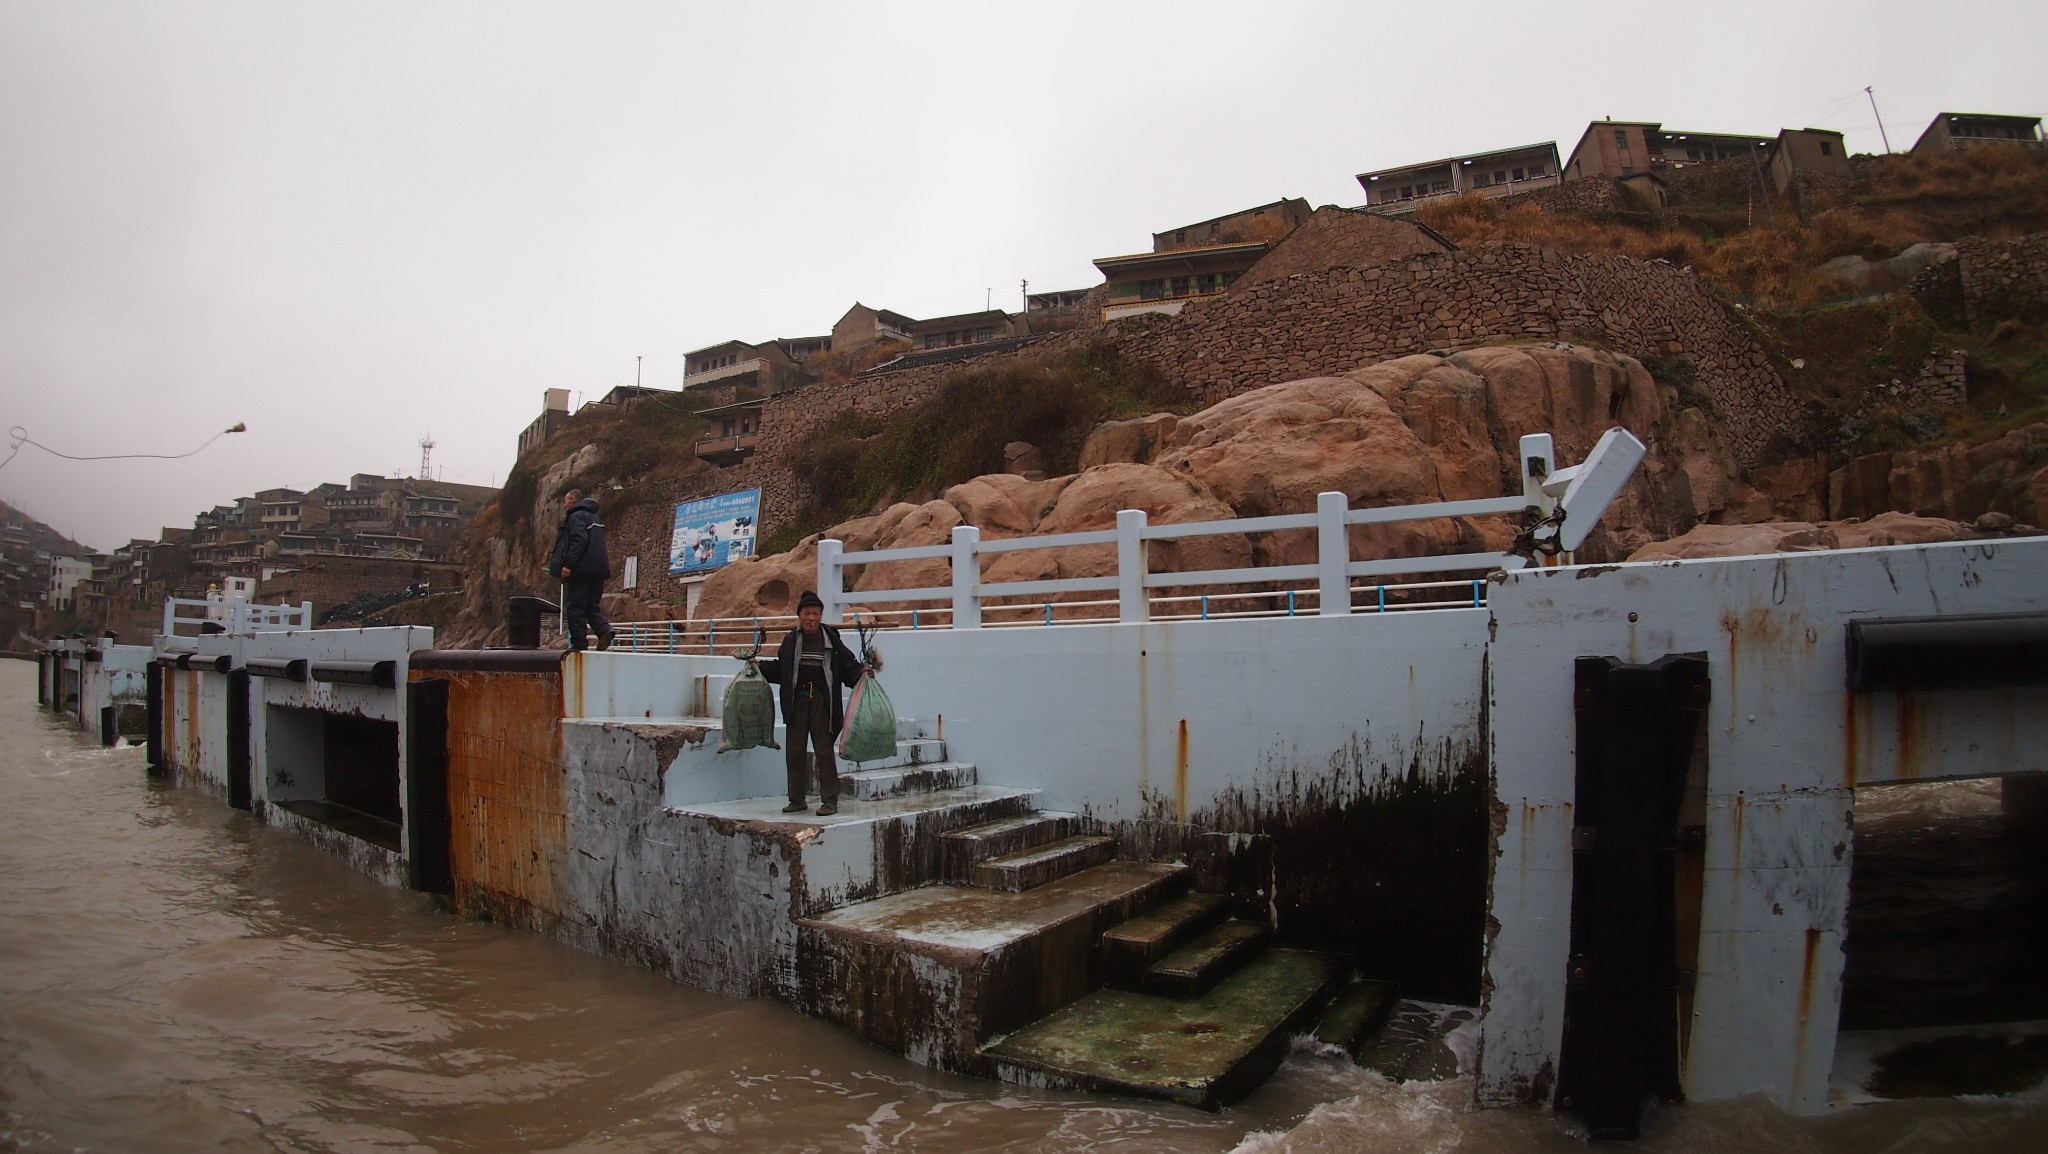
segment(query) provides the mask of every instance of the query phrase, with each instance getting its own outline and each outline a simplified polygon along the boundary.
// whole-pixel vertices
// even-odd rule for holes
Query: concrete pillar
[[[1348,499],[1342,492],[1323,492],[1318,494],[1317,505],[1319,613],[1323,615],[1348,615],[1352,610],[1346,570],[1349,561],[1348,533],[1343,519],[1348,510]]]
[[[1149,599],[1144,583],[1148,570],[1148,551],[1143,535],[1149,517],[1144,510],[1127,509],[1118,511],[1117,524],[1119,622],[1140,623],[1149,620]]]

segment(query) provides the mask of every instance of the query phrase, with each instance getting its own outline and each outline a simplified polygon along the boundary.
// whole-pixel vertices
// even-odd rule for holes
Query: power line
[[[85,462],[107,460],[138,459],[178,460],[193,456],[226,434],[246,432],[246,424],[238,423],[213,435],[192,450],[177,454],[124,453],[120,454],[82,455],[69,454],[40,443],[30,438],[22,426],[10,427],[9,435],[13,442],[9,456],[0,462],[1,469],[11,462],[23,446],[32,446],[52,455],[68,460]]]

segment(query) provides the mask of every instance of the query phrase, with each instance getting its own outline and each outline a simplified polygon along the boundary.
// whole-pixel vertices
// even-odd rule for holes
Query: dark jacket
[[[565,567],[571,571],[570,580],[604,579],[611,576],[603,524],[599,518],[599,508],[595,499],[586,497],[568,510],[558,531],[548,565],[549,575],[558,577]]]
[[[841,691],[858,679],[863,669],[862,663],[845,645],[837,628],[821,622],[820,627],[827,640],[826,674],[831,710],[832,733],[837,734],[845,726]],[[777,650],[777,657],[760,659],[757,664],[764,678],[778,685],[782,716],[785,724],[791,724],[791,704],[799,671],[799,646],[803,631],[799,625],[786,635]]]

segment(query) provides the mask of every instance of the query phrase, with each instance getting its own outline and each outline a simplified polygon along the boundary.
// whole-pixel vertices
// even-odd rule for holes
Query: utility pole
[[[1865,91],[1873,110],[1887,154],[1891,154],[1892,150],[1881,117],[1874,99],[1874,93],[1871,86],[1866,86]]]
[[[992,308],[992,287],[985,287],[985,305],[984,312]]]
[[[1023,301],[1023,312],[1029,313],[1028,279],[1020,279],[1020,291]]]
[[[641,369],[643,357],[636,354],[636,389],[641,386]]]

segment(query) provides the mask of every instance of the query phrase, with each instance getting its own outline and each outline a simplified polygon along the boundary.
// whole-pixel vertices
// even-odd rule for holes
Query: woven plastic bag
[[[781,748],[774,740],[775,710],[772,687],[762,675],[755,660],[747,660],[743,669],[728,686],[723,701],[723,725],[718,753],[762,746],[775,749]]]
[[[896,753],[897,737],[897,719],[893,705],[874,673],[870,671],[864,673],[855,686],[847,709],[845,726],[836,750],[842,759],[858,763],[884,759]]]

